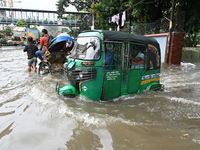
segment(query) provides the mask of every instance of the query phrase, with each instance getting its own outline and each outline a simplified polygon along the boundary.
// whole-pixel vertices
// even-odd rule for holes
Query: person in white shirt
[[[138,50],[132,50],[132,51],[130,59],[131,63],[131,68],[134,69],[140,69],[144,68],[144,54]]]

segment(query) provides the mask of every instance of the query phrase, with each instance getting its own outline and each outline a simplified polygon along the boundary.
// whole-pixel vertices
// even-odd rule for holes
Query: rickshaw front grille
[[[68,70],[67,71],[68,80],[71,82],[79,82],[81,81],[94,79],[96,76],[96,69],[93,68],[89,69],[78,69],[76,68],[74,69],[75,68]]]

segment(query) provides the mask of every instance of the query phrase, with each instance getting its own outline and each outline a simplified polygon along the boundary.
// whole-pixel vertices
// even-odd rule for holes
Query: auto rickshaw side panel
[[[122,71],[121,69],[117,69],[115,70],[111,70],[103,72],[105,73],[104,76],[103,88],[102,99],[105,100],[111,99],[121,96],[121,85],[122,75]]]
[[[90,99],[96,100],[97,101],[101,99],[102,92],[103,76],[103,71],[102,67],[95,67],[96,71],[95,75],[96,77],[94,79],[90,80],[85,80],[81,82],[79,82],[79,84],[80,94],[85,96],[86,97]]]
[[[136,93],[137,93],[140,87],[141,77],[142,79],[142,73],[145,71],[142,69],[129,69],[127,82],[127,91],[129,94]]]
[[[146,65],[146,69],[141,79],[140,88],[140,92],[144,90],[153,90],[162,89],[164,85],[160,84],[160,74],[161,62],[161,58],[160,47],[157,41],[154,41],[150,38],[149,37],[147,48],[148,46],[147,52]]]
[[[154,90],[162,88],[162,85],[160,83],[160,70],[154,70],[150,71],[146,71],[143,75],[140,83],[140,92],[142,92],[144,90]]]

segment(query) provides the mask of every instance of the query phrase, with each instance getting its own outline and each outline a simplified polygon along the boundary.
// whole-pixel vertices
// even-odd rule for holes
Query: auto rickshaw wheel
[[[40,75],[52,74],[51,67],[49,63],[50,62],[42,62],[39,64],[38,73]]]

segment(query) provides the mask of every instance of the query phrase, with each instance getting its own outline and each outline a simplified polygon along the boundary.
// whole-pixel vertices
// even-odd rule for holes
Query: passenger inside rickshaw
[[[131,50],[130,53],[130,59],[131,69],[143,69],[144,67],[144,63],[145,63],[144,59],[145,59],[144,51],[141,46],[136,46],[134,45]]]

